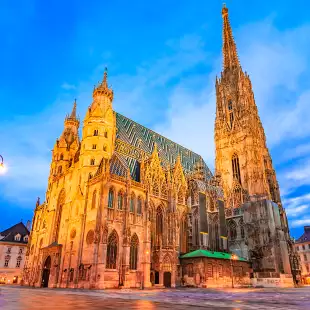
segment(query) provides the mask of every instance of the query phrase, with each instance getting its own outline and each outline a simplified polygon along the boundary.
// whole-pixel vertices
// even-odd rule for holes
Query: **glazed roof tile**
[[[117,134],[116,138],[141,151],[149,156],[152,154],[155,143],[157,146],[158,154],[163,164],[173,167],[175,164],[178,156],[180,156],[182,166],[186,174],[194,170],[194,166],[197,162],[202,160],[201,156],[182,146],[145,127],[118,113],[116,113],[116,118]],[[139,162],[137,159],[130,156],[126,156],[126,154],[120,154],[126,161],[134,180],[139,181]],[[203,164],[208,178],[212,177],[212,173],[203,160]]]

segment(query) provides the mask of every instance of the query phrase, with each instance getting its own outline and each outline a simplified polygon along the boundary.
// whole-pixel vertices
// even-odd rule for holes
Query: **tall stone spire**
[[[75,98],[73,108],[70,116],[71,118],[75,118],[76,120],[76,105],[77,107],[76,103],[76,99]]]
[[[228,10],[225,5],[222,10],[223,24],[223,71],[219,79],[216,79],[216,113],[215,128],[216,170],[221,177],[226,198],[230,205],[238,208],[247,195],[256,198],[267,198],[281,205],[281,201],[279,188],[269,152],[267,147],[264,129],[260,120],[249,76],[243,72],[239,63],[237,51],[228,16]],[[240,197],[240,187],[246,193]],[[239,196],[236,196],[234,191],[239,188],[237,192]]]
[[[71,114],[66,116],[65,123],[65,125],[73,125],[77,127],[78,129],[79,125],[79,120],[77,116],[76,109],[77,107],[76,100],[75,98]]]
[[[233,36],[232,31],[229,20],[228,13],[228,9],[224,3],[222,10],[223,24],[223,64],[224,70],[229,68],[238,67],[239,67],[239,62],[236,45]]]

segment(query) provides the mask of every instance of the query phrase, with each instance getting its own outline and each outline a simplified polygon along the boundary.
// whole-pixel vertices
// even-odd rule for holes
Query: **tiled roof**
[[[295,243],[299,243],[308,242],[310,241],[310,226],[306,226],[304,227],[304,231],[303,235],[296,240]]]
[[[230,253],[221,252],[211,251],[200,249],[192,252],[190,252],[181,256],[181,258],[193,258],[204,257],[220,259],[226,259],[230,260],[232,256],[232,254]],[[234,260],[245,261],[246,261],[245,259],[241,257],[238,257]]]
[[[1,238],[0,242],[15,242],[20,243],[27,244],[27,241],[24,241],[23,238],[27,235],[29,236],[30,233],[26,227],[22,222],[19,223],[1,232],[0,233]],[[14,237],[18,234],[22,235],[21,236],[20,241],[16,241]]]
[[[155,143],[156,143],[159,156],[164,165],[170,165],[172,168],[175,164],[179,154],[181,161],[185,173],[190,172],[194,170],[194,165],[199,161],[201,161],[201,156],[178,144],[145,127],[118,113],[116,113],[116,118],[117,134],[116,138],[139,150],[141,150],[144,154],[151,155],[153,151]],[[137,159],[130,156],[126,156],[126,154],[119,154],[126,161],[131,173],[131,176],[138,181],[139,169],[139,162]],[[211,171],[203,161],[208,178],[212,176]]]

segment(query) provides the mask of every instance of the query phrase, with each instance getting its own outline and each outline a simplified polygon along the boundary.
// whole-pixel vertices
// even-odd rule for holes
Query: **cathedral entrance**
[[[48,287],[49,278],[51,265],[51,258],[52,257],[48,256],[45,261],[43,269],[42,278],[41,286],[44,287]]]
[[[155,273],[155,284],[159,284],[159,273],[157,270]]]
[[[171,273],[169,272],[164,272],[164,286],[167,287],[171,287]]]

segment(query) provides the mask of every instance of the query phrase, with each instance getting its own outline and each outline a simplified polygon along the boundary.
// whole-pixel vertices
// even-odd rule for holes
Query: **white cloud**
[[[76,88],[76,86],[72,84],[70,84],[66,82],[64,82],[61,86],[62,89],[67,90],[75,90]]]
[[[296,220],[291,221],[291,227],[296,228],[296,227],[300,227],[308,225],[310,225],[310,218],[306,218],[302,219]]]

